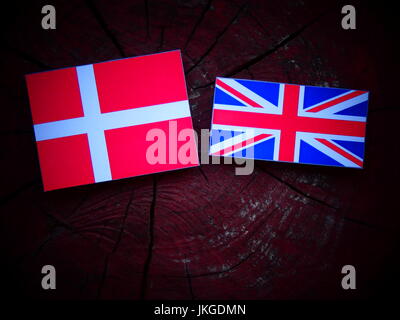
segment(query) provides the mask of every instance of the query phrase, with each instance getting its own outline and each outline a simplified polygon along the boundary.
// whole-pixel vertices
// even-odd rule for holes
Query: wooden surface
[[[2,274],[11,295],[51,299],[67,298],[90,299],[242,299],[353,298],[388,295],[387,287],[394,286],[397,271],[399,212],[397,199],[399,175],[398,119],[400,115],[396,98],[395,21],[388,18],[388,10],[355,2],[357,13],[357,30],[344,30],[340,27],[342,5],[320,1],[245,1],[241,0],[141,1],[72,1],[52,1],[57,11],[57,30],[43,30],[40,25],[43,2],[15,3],[13,10],[3,12],[0,91],[2,104],[1,151],[1,216],[0,237]],[[215,76],[223,76],[303,84],[370,90],[371,94],[367,130],[365,170],[284,164],[257,161],[254,173],[248,176],[235,176],[233,165],[213,165],[43,193],[26,90],[23,74],[163,51],[182,49],[194,125],[196,129],[209,128]],[[355,265],[357,272],[357,291],[345,291],[340,288],[341,269],[344,264]],[[53,264],[57,271],[57,290],[41,290],[41,266]]]

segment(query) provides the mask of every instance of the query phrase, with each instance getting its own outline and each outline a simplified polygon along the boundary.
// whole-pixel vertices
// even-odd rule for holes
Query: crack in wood
[[[145,13],[146,21],[146,38],[149,39],[150,37],[150,22],[149,5],[148,0],[144,0]]]
[[[199,18],[196,22],[192,30],[187,39],[183,48],[183,52],[185,52],[187,48],[188,45],[192,39],[199,26],[203,20],[207,12],[210,10],[211,6],[212,0],[209,0],[204,7],[201,13]]]
[[[66,228],[63,226],[58,225],[60,224],[56,224],[50,232],[49,234],[43,242],[34,250],[30,256],[32,257],[36,257],[40,255],[40,254],[49,243],[62,233],[62,231],[56,231],[61,229],[65,230]],[[19,262],[21,263],[24,261],[22,260]]]
[[[242,70],[247,69],[259,62],[268,56],[274,53],[282,47],[289,43],[291,41],[296,38],[308,28],[314,24],[323,16],[329,11],[327,10],[321,14],[304,25],[296,31],[286,36],[277,43],[271,48],[268,49],[259,55],[249,60],[243,64],[235,68],[226,74],[225,73],[225,77],[230,77],[242,71]]]
[[[167,27],[163,26],[161,29],[160,40],[160,42],[156,49],[156,52],[159,52],[161,50],[164,45],[164,40],[165,28]]]
[[[206,175],[201,167],[202,166],[198,166],[200,172],[206,181],[208,185],[209,181],[207,175]]]
[[[322,200],[308,194],[304,192],[298,188],[284,180],[264,168],[257,166],[257,168],[264,172],[273,178],[286,186],[293,191],[294,191],[299,194],[322,205],[334,210],[339,210],[340,208],[333,206],[326,202]]]
[[[306,29],[313,25],[331,10],[331,8],[329,8],[315,18],[311,20],[296,31],[286,36],[273,46],[262,53],[240,65],[236,67],[222,76],[223,77],[231,77],[235,75],[244,70],[249,70],[249,68],[261,61],[268,56],[272,55],[274,53],[282,47],[286,45],[293,40],[303,33]],[[214,81],[193,88],[194,90],[206,88],[214,84]],[[194,68],[195,66],[191,67]]]
[[[108,273],[108,269],[110,257],[110,255],[106,255],[105,259],[104,260],[104,264],[102,274],[96,296],[96,299],[100,299],[101,297],[101,293],[104,286],[105,280]]]
[[[134,195],[134,190],[133,190],[130,195],[126,208],[123,215],[120,227],[118,236],[112,251],[112,253],[115,253],[119,245],[123,234],[125,230],[127,217],[128,217],[130,207],[132,203]]]
[[[252,6],[250,6],[248,11],[247,13],[250,17],[262,31],[267,37],[270,37],[270,34],[265,28],[259,20],[257,16],[252,12],[253,10]]]
[[[32,258],[36,257],[40,254],[50,241],[54,239],[59,233],[56,234],[55,230],[60,229],[60,225],[58,223],[54,225],[54,226],[45,239],[42,241],[40,243],[35,249],[33,249],[31,253],[24,254],[20,256],[15,259],[15,265],[19,266],[22,265],[27,258]]]
[[[208,75],[208,71],[207,73],[201,66],[198,66],[198,67],[200,71],[203,76],[207,77],[207,79],[210,79]],[[187,53],[183,52],[184,55],[189,59],[190,59],[193,64],[195,63],[193,58]],[[187,84],[190,88],[190,89],[194,90],[194,88],[190,82],[188,81],[187,80]],[[185,71],[185,76],[187,73],[187,71]]]
[[[253,74],[248,67],[246,70],[249,74],[252,80],[253,79],[254,80],[255,79]]]
[[[375,225],[373,225],[367,222],[360,220],[344,216],[345,217],[342,217],[343,220],[349,222],[362,226],[372,229],[380,231],[384,231],[395,232],[395,230]]]
[[[307,198],[325,206],[326,206],[336,211],[340,209],[339,207],[336,207],[329,204],[322,200],[308,194],[299,189],[286,181],[273,174],[267,170],[261,167],[257,166],[260,170],[266,173],[272,177],[276,180],[285,185],[292,190]],[[343,220],[363,226],[377,230],[384,231],[392,231],[392,230],[374,225],[368,223],[364,221],[355,219],[348,217],[342,217]]]
[[[191,279],[191,275],[189,271],[189,268],[186,255],[185,254],[184,264],[185,268],[185,272],[188,283],[189,291],[190,292],[191,300],[194,300],[195,298],[193,291],[192,281]]]
[[[145,299],[147,291],[148,283],[148,276],[153,254],[154,240],[154,222],[155,212],[157,193],[157,179],[155,175],[153,178],[153,196],[149,212],[149,242],[147,252],[147,256],[143,268],[143,273],[140,292],[140,298]]]
[[[121,240],[123,234],[125,229],[126,221],[129,211],[131,205],[133,200],[134,194],[134,190],[132,190],[131,194],[130,194],[128,202],[124,212],[120,226],[118,235],[116,240],[110,253],[106,255],[104,262],[104,264],[102,276],[98,289],[97,294],[97,299],[101,298],[101,294],[108,272],[109,262],[112,255],[116,252]]]
[[[2,46],[3,49],[8,51],[11,53],[12,53],[26,61],[37,66],[41,69],[52,69],[54,68],[50,66],[45,63],[39,59],[30,54],[16,48],[8,46],[7,44],[6,44]]]
[[[192,278],[196,278],[214,276],[230,272],[237,268],[242,264],[247,261],[250,257],[256,254],[258,248],[264,244],[260,243],[256,248],[251,249],[251,252],[243,258],[238,261],[238,262],[227,269],[221,271],[217,271],[197,274],[189,274],[190,278],[190,282]],[[247,234],[247,236],[250,236],[254,234],[258,234],[259,231],[274,214],[274,213],[278,211],[278,207],[275,207],[269,214],[264,217],[257,226],[257,227],[253,229],[251,233]],[[172,278],[188,278],[188,274],[185,274],[185,276],[177,276],[167,275],[167,277]],[[186,257],[185,260],[186,262]]]
[[[56,215],[52,214],[49,212],[42,206],[37,203],[36,204],[46,216],[53,220],[60,225],[70,231],[75,234],[77,234],[88,240],[90,240],[90,239],[86,237],[79,232],[74,226],[63,220],[63,219]]]
[[[88,200],[91,193],[91,192],[90,188],[89,190],[86,190],[85,193],[76,206],[74,206],[74,209],[73,209],[71,214],[70,217],[71,218],[75,217],[76,215],[79,211],[84,205],[87,200]]]
[[[95,240],[94,242],[92,238],[88,237],[81,232],[81,230],[73,225],[66,221],[62,218],[56,215],[49,212],[37,201],[35,201],[35,204],[40,210],[43,214],[52,220],[57,224],[56,227],[63,227],[68,230],[73,234],[79,235],[80,237],[94,245],[95,247],[100,249],[103,251],[105,250],[103,246],[99,245]]]
[[[2,206],[4,205],[14,198],[27,189],[28,189],[39,183],[39,178],[34,178],[34,179],[26,183],[19,187],[15,190],[7,195],[1,197],[0,200],[0,206]]]
[[[240,15],[248,6],[247,2],[246,4],[242,5],[234,16],[229,22],[217,36],[214,41],[211,45],[203,54],[198,61],[185,72],[186,76],[187,75],[197,67],[211,52],[218,43],[223,36],[227,31],[231,25],[237,21]]]
[[[108,25],[100,12],[94,4],[92,0],[85,0],[85,2],[87,6],[90,10],[98,23],[104,32],[109,38],[119,53],[121,57],[125,58],[126,56],[125,52],[123,48],[120,44],[116,37],[114,35],[109,28]]]

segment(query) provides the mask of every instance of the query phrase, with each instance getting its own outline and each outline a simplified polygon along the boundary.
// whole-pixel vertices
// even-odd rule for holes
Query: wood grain
[[[2,143],[1,226],[0,235],[2,266],[9,276],[9,284],[15,295],[48,299],[72,298],[85,299],[310,299],[331,298],[348,299],[380,295],[397,262],[399,216],[397,199],[399,177],[397,131],[396,122],[400,112],[395,99],[396,67],[392,38],[395,31],[388,28],[385,10],[356,2],[358,30],[345,31],[340,28],[340,4],[316,1],[172,0],[151,1],[52,1],[57,11],[57,30],[40,29],[42,2],[16,3],[12,16],[4,18],[0,89],[3,122],[0,134]],[[370,90],[371,99],[367,130],[366,164],[364,170],[283,164],[257,161],[254,172],[248,176],[235,176],[233,165],[206,165],[196,168],[43,193],[23,75],[27,73],[163,51],[182,49],[194,126],[197,131],[210,126],[215,76],[233,76],[241,78]],[[358,290],[349,292],[340,289],[341,267],[346,264],[354,264],[358,271]],[[41,266],[52,263],[57,269],[57,291],[45,291],[40,288]]]

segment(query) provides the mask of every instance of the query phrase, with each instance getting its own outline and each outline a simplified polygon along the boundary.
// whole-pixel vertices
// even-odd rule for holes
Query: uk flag
[[[117,179],[194,166],[198,166],[197,149],[192,124],[180,51],[176,50],[168,52],[37,73],[27,75],[26,78],[42,177],[45,191],[50,190]],[[146,152],[157,138],[147,134],[153,129],[166,135],[163,141],[167,158],[174,161],[156,163],[148,161]],[[177,150],[183,145],[191,151],[189,158],[183,162],[176,158]],[[178,139],[177,135],[184,129],[187,135]]]
[[[210,155],[311,164],[363,168],[365,135],[369,93],[365,91],[289,84],[227,78],[216,78],[210,145]]]

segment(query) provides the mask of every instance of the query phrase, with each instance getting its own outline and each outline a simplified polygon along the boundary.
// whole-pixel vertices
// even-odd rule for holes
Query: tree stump
[[[399,174],[396,118],[400,116],[395,97],[394,29],[389,28],[390,21],[383,9],[356,2],[357,30],[342,30],[341,4],[316,1],[173,0],[115,1],[73,1],[53,1],[57,14],[57,30],[43,30],[40,23],[44,1],[15,4],[14,10],[4,12],[1,69],[2,128],[0,134],[2,143],[1,232],[2,268],[14,295],[47,299],[75,298],[82,299],[240,299],[353,298],[377,296],[395,273],[397,262],[399,216],[396,202]],[[233,165],[206,165],[184,170],[47,192],[43,193],[25,83],[23,74],[164,51],[181,48],[194,126],[197,131],[210,127],[215,76],[370,90],[371,97],[368,118],[365,169],[361,170],[256,161],[254,173],[247,176],[235,176]],[[355,265],[357,272],[357,290],[343,290],[340,286],[342,265]],[[54,265],[57,271],[57,290],[42,290],[41,285],[41,267],[47,264]]]

